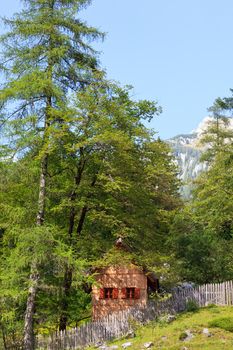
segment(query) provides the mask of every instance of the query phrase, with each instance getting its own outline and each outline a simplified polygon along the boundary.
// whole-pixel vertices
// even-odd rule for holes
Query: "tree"
[[[177,213],[174,219],[171,231],[170,249],[174,252],[177,270],[176,273],[178,274],[181,281],[193,282],[199,284],[219,282],[226,280],[232,279],[233,274],[232,265],[232,240],[227,240],[214,232],[214,230],[207,226],[209,222],[202,220],[204,219],[200,213],[194,211],[192,204],[196,204],[195,200],[182,211]],[[205,216],[206,218],[209,212],[209,220],[212,212],[207,211]],[[226,243],[228,247],[226,252]],[[199,205],[203,205],[202,201]]]
[[[232,278],[233,274],[232,269],[232,251],[231,247],[233,243],[232,239],[233,225],[232,215],[233,183],[233,142],[233,135],[232,128],[230,124],[230,118],[232,111],[232,97],[228,98],[216,99],[210,110],[213,114],[213,119],[209,122],[209,126],[203,135],[202,142],[205,146],[205,151],[203,157],[204,160],[208,161],[209,168],[195,180],[192,198],[183,212],[177,215],[173,228],[173,237],[175,244],[176,257],[180,260],[181,275],[185,278],[199,283],[218,282]],[[226,250],[226,245],[230,248]],[[182,229],[178,230],[179,225]]]
[[[90,236],[95,221],[95,227],[99,232],[93,232],[93,238],[95,249],[103,243],[101,236],[108,232],[108,237],[101,249],[105,249],[110,246],[117,235],[116,228],[121,231],[117,233],[123,235],[125,225],[117,226],[123,220],[124,206],[121,202],[121,192],[126,193],[126,187],[136,185],[135,175],[130,184],[128,178],[132,172],[136,175],[136,169],[140,162],[139,145],[151,136],[141,122],[143,118],[151,118],[155,113],[159,113],[160,108],[155,103],[147,101],[134,102],[129,98],[130,89],[122,88],[97,76],[95,81],[84,91],[80,91],[74,101],[75,105],[73,114],[70,118],[69,126],[63,136],[67,156],[65,162],[67,171],[61,173],[59,178],[66,179],[67,189],[62,188],[60,193],[68,192],[68,198],[61,197],[61,203],[57,204],[56,214],[69,218],[67,224],[67,240],[71,242],[78,252],[78,256],[85,256],[92,260],[90,246],[86,249],[86,241]],[[61,308],[60,328],[65,329],[67,322],[67,301],[70,293],[72,281],[72,271],[67,269],[64,279],[64,297]],[[95,250],[94,259],[100,255]],[[112,211],[115,206],[115,217]],[[107,208],[104,204],[108,200]],[[64,183],[63,179],[58,182]],[[129,201],[133,200],[132,195]]]
[[[207,150],[204,154],[204,156],[209,162],[209,168],[206,173],[200,176],[196,183],[196,188],[193,193],[194,197],[195,208],[203,222],[206,222],[206,226],[212,229],[220,236],[222,235],[224,230],[226,235],[227,226],[231,232],[231,220],[232,182],[232,163],[233,141],[233,131],[230,122],[230,116],[232,109],[232,98],[226,98],[222,99],[218,98],[210,109],[212,111],[214,118],[207,129],[202,142],[206,144]]]
[[[1,165],[0,189],[1,187],[0,202],[1,251],[0,258],[0,306],[1,312],[0,323],[2,327],[7,347],[21,346],[23,329],[23,319],[27,297],[28,277],[31,262],[35,256],[37,257],[40,280],[37,293],[35,316],[35,330],[37,334],[39,329],[48,330],[56,328],[59,314],[60,291],[62,287],[61,282],[67,265],[72,267],[74,284],[77,291],[75,296],[81,299],[75,303],[76,318],[81,318],[86,306],[88,297],[79,287],[83,284],[84,272],[87,268],[84,258],[74,261],[72,247],[63,240],[63,232],[59,225],[59,220],[52,220],[48,212],[52,209],[49,198],[49,191],[47,191],[47,223],[40,227],[35,227],[34,222],[37,209],[36,201],[38,192],[37,181],[39,174],[39,162],[28,155],[17,161],[3,161]],[[51,176],[52,164],[52,157],[49,163],[49,173]],[[48,187],[51,188],[51,181],[48,177]]]
[[[18,309],[21,316],[26,298],[24,333],[24,350],[33,349],[33,321],[35,305],[45,305],[46,288],[64,291],[55,304],[60,306],[60,328],[66,328],[74,285],[75,272],[85,271],[86,261],[89,267],[94,265],[112,245],[116,237],[123,236],[135,242],[135,250],[146,260],[149,251],[152,265],[153,252],[158,252],[158,239],[163,257],[168,257],[168,251],[161,247],[166,243],[172,211],[179,205],[178,185],[175,166],[169,153],[170,149],[143,125],[144,119],[149,120],[161,111],[156,103],[148,101],[133,101],[130,97],[130,88],[122,88],[111,82],[107,82],[98,68],[95,53],[84,39],[94,39],[102,35],[75,18],[78,9],[90,3],[86,0],[25,0],[25,11],[5,23],[11,26],[11,31],[2,37],[2,43],[5,47],[2,69],[7,75],[0,94],[1,108],[1,123],[3,127],[5,144],[1,152],[5,158],[3,172],[9,172],[10,178],[4,177],[6,188],[14,188],[22,192],[19,198],[11,192],[10,204],[5,191],[1,197],[2,206],[5,210],[1,223],[4,230],[4,238],[2,279],[13,269],[12,261],[16,262],[19,255],[26,249],[25,259],[17,268],[19,279],[9,273],[18,290],[27,288],[27,294],[23,293]],[[10,288],[10,280],[3,286],[4,298]],[[10,298],[6,298],[8,306],[17,304]],[[17,208],[8,219],[7,214],[14,206]],[[13,235],[13,244],[10,250],[8,244]],[[48,244],[43,244],[43,232]],[[17,174],[20,185],[13,178]],[[80,272],[75,281],[82,277]],[[37,313],[44,317],[38,308]],[[51,255],[51,267],[48,259]],[[32,185],[35,180],[38,186]],[[11,163],[10,156],[15,160]]]
[[[130,97],[130,88],[122,88],[111,82],[106,81],[97,75],[89,85],[75,96],[69,111],[69,118],[57,141],[55,151],[51,153],[48,168],[47,207],[46,224],[41,228],[54,232],[50,241],[58,254],[58,247],[65,247],[57,257],[51,248],[50,253],[54,268],[48,269],[46,254],[44,264],[39,266],[40,282],[38,288],[36,314],[38,328],[45,318],[51,320],[51,326],[56,327],[56,319],[60,317],[60,327],[69,324],[75,324],[82,316],[77,299],[84,301],[82,287],[77,285],[83,274],[82,266],[98,266],[100,259],[113,245],[117,236],[125,237],[133,247],[135,260],[139,255],[142,264],[147,262],[157,271],[168,259],[169,252],[165,248],[173,209],[179,205],[178,184],[175,167],[171,157],[169,147],[144,126],[143,122],[161,111],[156,103],[148,101],[133,101]],[[0,203],[10,211],[14,208],[23,212],[21,220],[15,218],[19,233],[28,226],[26,238],[33,222],[36,209],[37,186],[33,185],[39,177],[39,159],[34,157],[37,152],[37,146],[11,165],[3,162],[6,173]],[[20,242],[16,241],[12,251],[4,250],[4,270],[1,275],[11,275],[9,261],[16,256]],[[12,229],[12,219],[8,220],[6,212],[0,225],[6,227],[5,242],[10,240]],[[57,300],[49,293],[50,289],[55,291],[62,290]],[[17,270],[24,280],[29,266],[24,266],[24,270]],[[17,288],[23,290],[23,284],[16,280]],[[61,261],[58,269],[55,268],[57,260]],[[28,239],[24,245],[25,249],[29,248]],[[15,305],[10,298],[7,305]],[[53,312],[48,300],[53,304]],[[60,315],[54,311],[54,309],[60,311]],[[8,287],[10,290],[10,283],[8,278]],[[21,241],[22,234],[17,238]],[[16,314],[14,320],[19,320]],[[30,257],[36,254],[30,253]],[[64,250],[70,253],[65,254]]]
[[[1,65],[2,72],[5,73],[6,80],[2,85],[0,96],[1,112],[1,124],[9,133],[4,135],[7,141],[12,140],[4,149],[11,153],[20,157],[32,147],[37,146],[37,155],[40,160],[40,172],[38,202],[38,208],[36,218],[37,226],[42,226],[45,219],[46,186],[49,156],[53,153],[60,130],[65,127],[69,92],[83,87],[89,82],[91,73],[98,66],[94,51],[86,41],[103,36],[95,28],[91,28],[76,18],[77,12],[83,7],[89,4],[89,0],[24,0],[25,8],[20,14],[16,14],[12,19],[5,19],[4,23],[10,27],[10,31],[1,38],[3,50]],[[33,316],[35,305],[35,300],[40,277],[37,266],[36,256],[31,263],[31,268],[24,329],[24,350],[33,349]]]
[[[232,98],[226,98],[222,99],[218,98],[214,102],[213,106],[208,109],[212,114],[212,119],[208,122],[208,126],[202,135],[200,142],[205,148],[205,152],[202,156],[202,161],[207,161],[211,163],[214,159],[215,155],[225,150],[232,145],[233,137],[233,132],[230,126],[231,115],[232,109]]]
[[[69,195],[69,200],[63,198],[57,206],[55,213],[62,217],[68,211],[65,217],[69,217],[67,238],[72,241],[78,256],[86,257],[93,264],[111,247],[117,237],[123,236],[134,242],[135,247],[145,259],[144,252],[151,252],[151,256],[157,250],[159,256],[162,245],[161,236],[165,242],[169,224],[169,217],[168,212],[173,210],[179,204],[178,193],[178,181],[176,175],[176,168],[169,154],[170,150],[164,142],[155,139],[153,133],[146,129],[142,122],[160,111],[156,104],[148,101],[131,101],[130,96],[130,89],[120,87],[113,83],[97,79],[84,91],[80,91],[75,100],[76,107],[68,129],[69,136],[64,136],[69,142],[65,144],[69,155],[66,160],[67,172],[60,173],[60,183],[65,183],[70,187],[69,178],[72,186],[66,190]],[[66,327],[67,322],[67,304],[65,300],[69,298],[72,281],[72,271],[68,272],[64,281],[64,300],[60,328]],[[56,191],[56,197],[64,193],[63,187],[59,195]],[[72,168],[75,175],[72,182]],[[158,250],[158,237],[161,243]]]

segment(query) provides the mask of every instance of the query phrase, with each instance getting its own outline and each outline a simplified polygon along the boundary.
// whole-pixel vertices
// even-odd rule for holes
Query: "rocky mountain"
[[[171,146],[174,151],[175,156],[178,167],[180,171],[179,176],[183,183],[182,189],[182,193],[184,197],[188,198],[190,196],[192,180],[196,178],[199,174],[207,169],[207,162],[201,162],[200,159],[203,150],[199,142],[202,134],[208,126],[209,121],[211,121],[211,117],[205,117],[195,130],[188,134],[184,134],[178,135],[166,141],[171,145]]]
[[[192,179],[193,181],[199,174],[207,169],[207,162],[201,162],[200,159],[202,153],[204,149],[200,144],[200,139],[203,133],[205,132],[213,118],[209,117],[205,117],[198,126],[195,130],[188,134],[184,134],[178,135],[166,141],[171,145],[171,146],[174,151],[175,156],[178,167],[180,171],[179,176],[183,183],[182,189],[182,193],[184,197],[188,198],[190,196]],[[233,119],[229,119],[229,125],[228,127],[233,129]]]

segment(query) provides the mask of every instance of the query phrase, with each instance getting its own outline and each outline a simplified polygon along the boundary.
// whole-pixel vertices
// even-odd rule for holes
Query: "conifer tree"
[[[89,27],[84,23],[75,17],[79,11],[91,2],[87,0],[25,0],[23,10],[11,19],[4,19],[5,24],[11,29],[1,37],[2,52],[1,71],[5,75],[5,80],[1,86],[0,99],[1,112],[0,121],[6,142],[3,152],[7,152],[7,156],[16,155],[18,159],[33,147],[37,149],[37,156],[40,160],[40,178],[38,186],[38,208],[36,218],[36,226],[43,226],[45,219],[46,185],[49,157],[54,152],[56,143],[66,125],[68,102],[68,97],[71,92],[83,87],[89,82],[93,70],[97,68],[96,54],[89,44],[90,40],[98,38],[103,36],[94,28]],[[24,328],[24,350],[34,349],[33,318],[36,295],[40,278],[36,258],[31,263],[31,273],[29,279],[29,285]]]
[[[233,132],[230,126],[230,120],[232,112],[232,98],[226,98],[222,99],[218,98],[214,102],[214,104],[209,109],[212,115],[212,119],[208,123],[206,130],[204,131],[201,138],[200,143],[205,146],[205,151],[201,159],[210,162],[214,161],[216,155],[227,150],[232,144],[233,140]]]

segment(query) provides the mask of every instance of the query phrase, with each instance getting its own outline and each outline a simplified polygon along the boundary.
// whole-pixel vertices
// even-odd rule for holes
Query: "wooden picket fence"
[[[159,316],[167,313],[174,314],[184,311],[187,305],[187,302],[191,300],[196,302],[199,307],[203,307],[212,304],[224,306],[225,305],[233,305],[233,281],[228,281],[223,283],[209,284],[195,287],[183,288],[177,288],[172,292],[170,296],[163,300],[159,301],[150,301],[145,308],[133,307],[127,310],[110,314],[108,316],[73,329],[62,332],[56,332],[47,337],[38,336],[36,350],[68,350],[83,349],[88,346],[124,336],[131,330],[135,321],[144,324],[155,319]]]

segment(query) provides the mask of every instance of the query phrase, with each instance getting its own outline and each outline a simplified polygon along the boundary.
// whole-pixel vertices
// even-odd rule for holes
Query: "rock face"
[[[186,135],[179,135],[172,138],[167,141],[173,149],[176,161],[179,171],[179,177],[183,183],[182,190],[182,195],[187,198],[190,196],[191,186],[191,181],[195,179],[201,172],[207,170],[207,163],[200,162],[200,158],[203,151],[198,145],[198,133],[194,132]]]
[[[170,144],[170,145],[174,151],[174,153],[179,170],[179,176],[183,183],[182,191],[182,195],[187,198],[190,196],[191,186],[191,181],[195,179],[199,174],[207,169],[207,162],[201,162],[200,158],[204,150],[203,146],[200,145],[200,140],[213,118],[209,117],[205,117],[198,126],[195,130],[188,134],[184,134],[178,135],[166,141]],[[229,119],[229,128],[233,129],[233,119]]]
[[[195,133],[191,134],[185,135],[179,135],[167,141],[173,148],[177,163],[180,170],[180,177],[182,181],[190,180],[196,178],[199,173],[204,170],[206,166],[200,162],[200,158],[202,153],[202,149],[197,146],[197,139],[198,135]]]
[[[199,161],[203,152],[203,147],[200,146],[200,139],[203,133],[206,129],[211,118],[207,116],[199,125],[195,130],[188,134],[184,134],[178,135],[168,140],[167,141],[173,150],[178,167],[179,171],[179,177],[183,184],[181,190],[182,196],[189,199],[191,191],[192,186],[191,183],[199,174],[207,169],[207,163]]]

